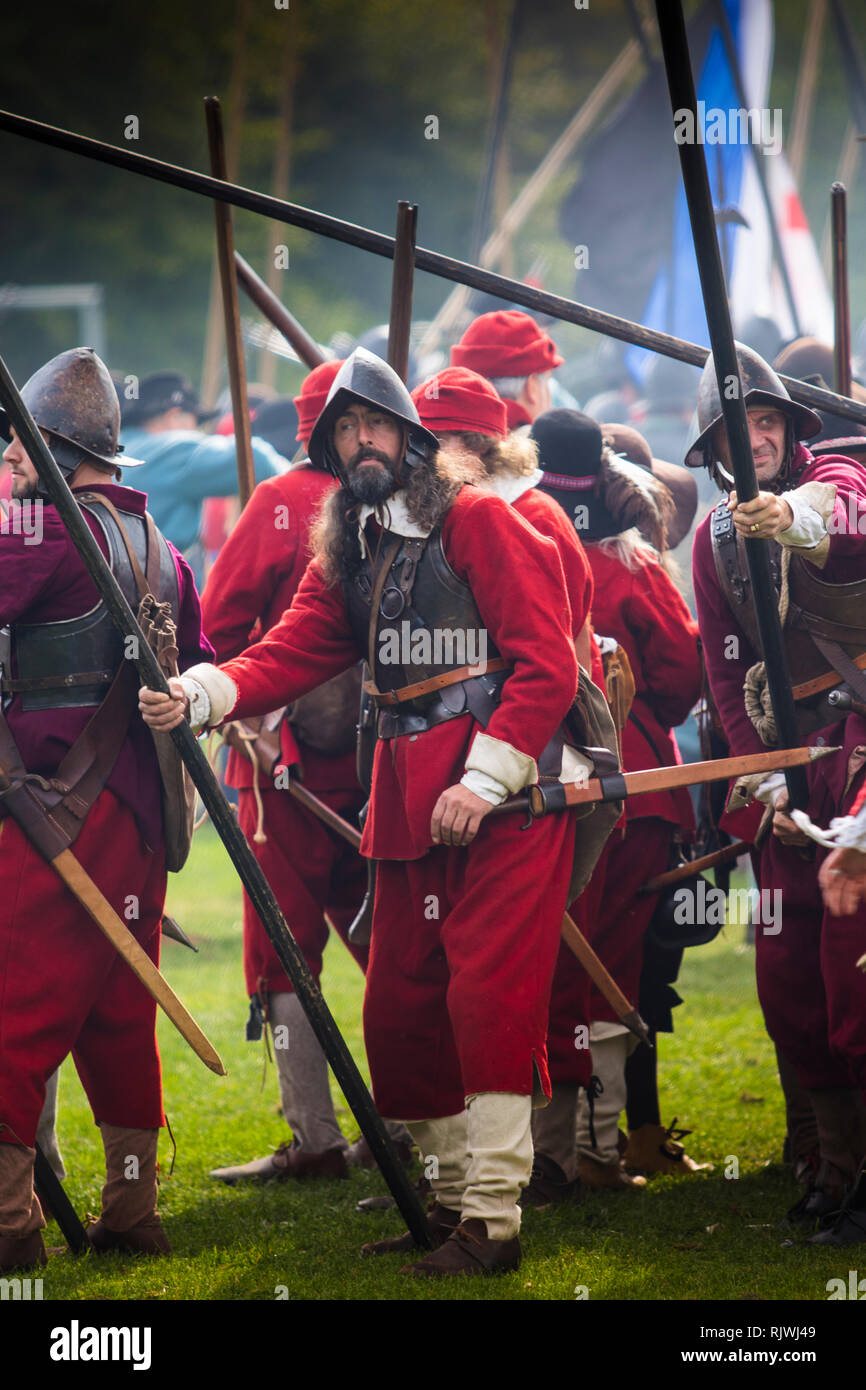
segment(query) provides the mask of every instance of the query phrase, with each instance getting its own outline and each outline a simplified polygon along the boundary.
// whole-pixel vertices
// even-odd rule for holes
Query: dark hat
[[[558,502],[570,517],[581,540],[590,542],[616,536],[633,527],[638,527],[648,542],[659,550],[665,549],[665,534],[674,510],[671,493],[651,469],[643,468],[616,454],[604,444],[602,427],[588,416],[574,410],[556,409],[538,416],[530,432],[538,447],[540,463],[544,471],[539,486]]]
[[[251,434],[265,440],[279,453],[290,460],[295,453],[297,446],[296,436],[298,429],[298,413],[292,398],[278,398],[262,403],[254,413],[251,425]]]
[[[603,453],[603,440],[601,428],[595,420],[579,411],[565,408],[557,408],[538,415],[529,433],[538,448],[539,462],[544,474],[538,486],[561,505],[573,522],[582,540],[592,541],[617,534],[620,530],[600,495],[600,475]]]
[[[137,399],[120,399],[123,428],[145,422],[166,412],[174,407],[178,407],[195,415],[200,424],[217,417],[221,413],[217,409],[202,411],[198,394],[190,382],[179,372],[164,369],[139,379]]]
[[[673,498],[675,513],[668,522],[666,529],[667,548],[673,549],[685,538],[693,522],[697,507],[698,497],[697,483],[692,474],[682,466],[655,458],[646,439],[633,427],[620,424],[603,424],[601,428],[605,438],[609,439],[615,452],[624,456],[633,463],[649,472],[667,486]]]

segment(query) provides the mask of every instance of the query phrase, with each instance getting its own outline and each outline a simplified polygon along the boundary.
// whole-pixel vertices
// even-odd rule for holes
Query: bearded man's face
[[[355,401],[337,419],[334,426],[334,447],[344,472],[348,489],[358,501],[373,506],[387,499],[396,488],[396,476],[403,453],[404,433],[400,423],[386,412]]]

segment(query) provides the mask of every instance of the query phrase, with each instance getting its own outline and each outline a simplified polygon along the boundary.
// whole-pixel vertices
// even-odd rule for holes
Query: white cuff
[[[833,514],[836,491],[835,484],[812,482],[781,495],[781,499],[787,502],[793,514],[793,520],[791,526],[778,534],[777,539],[783,545],[798,549],[815,550],[828,540],[829,519]],[[824,550],[830,548],[825,544]]]
[[[215,727],[222,723],[238,702],[239,692],[235,682],[218,667],[209,663],[199,663],[187,669],[180,678],[190,702],[190,722],[195,731],[205,725]]]
[[[535,760],[507,743],[479,731],[475,736],[465,764],[467,774],[475,772],[483,774],[487,780],[488,794],[485,799],[490,800],[491,793],[496,787],[504,789],[504,794],[498,800],[504,800],[505,795],[517,793],[526,786],[538,782],[538,772]],[[470,785],[471,791],[476,788]]]
[[[478,770],[473,770],[465,773],[461,780],[461,784],[492,805],[499,805],[508,797],[508,789],[500,781]]]

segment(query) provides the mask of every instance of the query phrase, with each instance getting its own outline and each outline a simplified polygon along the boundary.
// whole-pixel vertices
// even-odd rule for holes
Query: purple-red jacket
[[[69,619],[91,610],[100,597],[52,503],[42,503],[42,536],[38,542],[8,526],[0,527],[0,627],[16,622],[45,622]],[[126,738],[107,785],[134,813],[145,844],[154,849],[162,835],[160,780],[152,739],[136,708]],[[27,770],[46,776],[52,775],[93,714],[93,707],[23,712],[20,695],[14,695],[5,714]],[[200,603],[190,567],[171,546],[178,574],[179,614],[177,637],[180,671],[199,661],[213,661],[214,650],[202,633]],[[104,494],[118,509],[145,515],[146,494],[118,484],[87,485],[85,490]],[[83,515],[107,559],[106,541],[97,523],[86,511]]]

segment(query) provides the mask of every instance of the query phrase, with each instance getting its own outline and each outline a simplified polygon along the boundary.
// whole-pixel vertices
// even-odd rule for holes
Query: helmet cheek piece
[[[49,431],[49,438],[48,443],[52,455],[57,465],[67,482],[80,464],[91,458],[89,452],[73,442]]]

